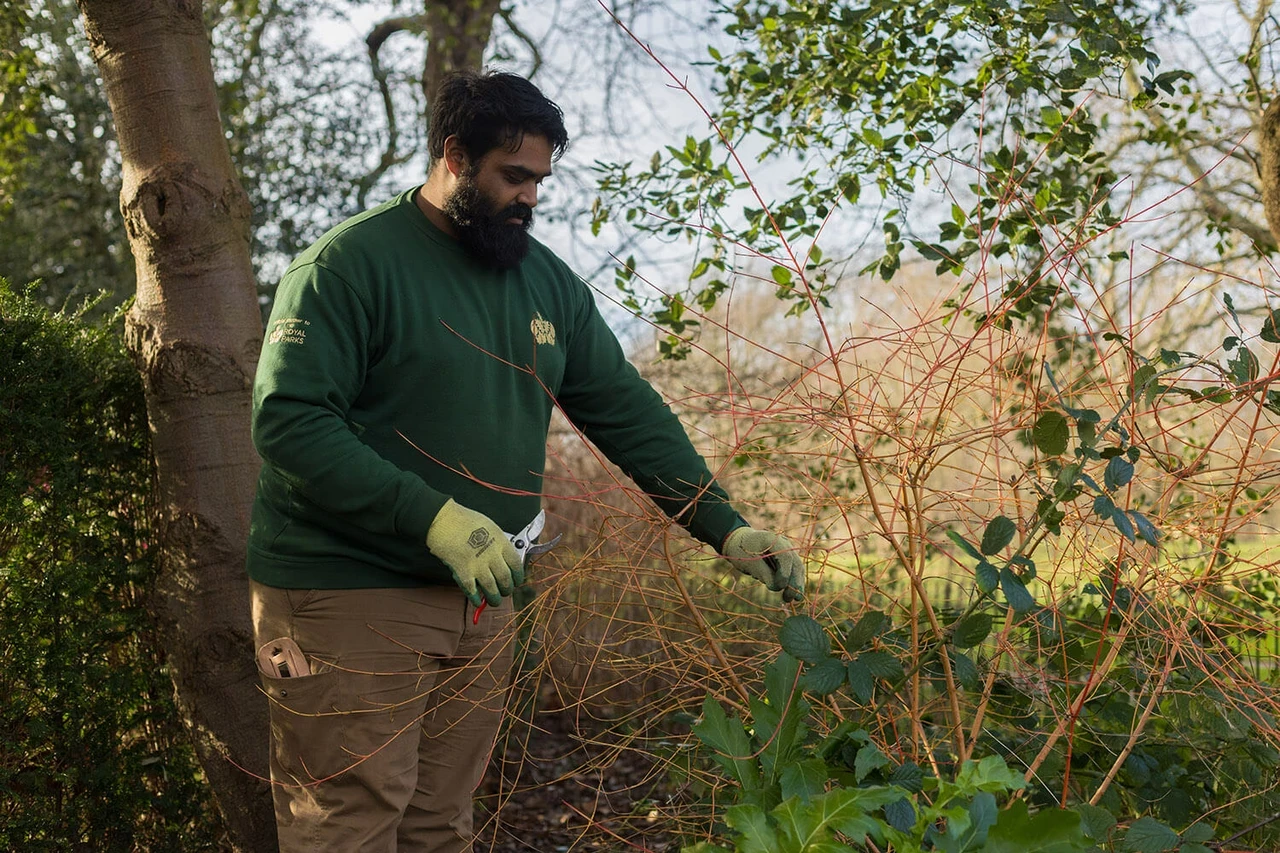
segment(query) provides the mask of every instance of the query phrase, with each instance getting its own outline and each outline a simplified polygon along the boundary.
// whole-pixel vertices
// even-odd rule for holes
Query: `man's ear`
[[[467,171],[469,160],[466,150],[456,135],[451,135],[444,141],[444,154],[442,159],[445,167],[452,176],[456,178],[461,176]]]

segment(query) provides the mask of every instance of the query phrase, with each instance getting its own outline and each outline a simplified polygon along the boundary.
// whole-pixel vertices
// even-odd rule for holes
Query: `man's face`
[[[454,225],[460,244],[482,263],[500,269],[510,269],[519,265],[528,252],[528,230],[531,224],[539,185],[551,172],[552,149],[549,142],[542,136],[526,135],[515,150],[499,147],[488,152],[475,163],[466,163],[458,175],[456,187],[446,196],[443,211]]]

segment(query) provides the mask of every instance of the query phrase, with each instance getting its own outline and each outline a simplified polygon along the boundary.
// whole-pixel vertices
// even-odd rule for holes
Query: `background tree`
[[[276,832],[268,787],[247,774],[264,770],[267,742],[267,709],[260,692],[250,637],[244,551],[252,493],[259,463],[249,435],[250,388],[262,333],[249,254],[249,203],[235,175],[219,119],[206,29],[198,5],[85,1],[82,5],[85,27],[112,111],[122,164],[121,206],[137,266],[137,299],[127,318],[126,340],[143,376],[157,476],[155,542],[160,563],[155,608],[182,709],[203,766],[235,842],[252,851],[272,849]]]

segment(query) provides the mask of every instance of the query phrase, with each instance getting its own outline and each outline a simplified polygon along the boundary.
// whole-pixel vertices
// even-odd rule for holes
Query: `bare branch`
[[[512,34],[526,45],[532,54],[532,64],[528,74],[529,78],[535,77],[543,63],[543,58],[538,45],[531,37],[520,28],[513,18],[511,8],[500,8],[498,13]]]
[[[365,39],[373,76],[378,86],[387,118],[388,133],[386,146],[377,165],[357,180],[357,209],[364,209],[368,193],[381,177],[392,167],[406,161],[411,155],[397,155],[399,134],[394,105],[388,81],[388,72],[382,68],[379,58],[379,51],[388,38],[398,32],[423,33],[427,27],[426,15],[390,18],[376,25]]]

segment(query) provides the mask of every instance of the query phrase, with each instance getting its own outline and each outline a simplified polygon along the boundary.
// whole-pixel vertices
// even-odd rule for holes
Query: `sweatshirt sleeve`
[[[348,412],[362,388],[370,354],[371,312],[352,287],[334,272],[313,261],[287,271],[278,289],[254,383],[251,433],[259,454],[297,493],[326,512],[373,533],[406,537],[425,543],[430,524],[449,497],[429,487],[419,476],[402,470],[359,440],[348,421]]]
[[[601,317],[586,286],[574,279],[583,296],[568,344],[565,372],[558,400],[567,417],[615,464],[649,495],[663,512],[687,528],[691,534],[719,551],[728,532],[746,524],[693,446],[675,414],[626,358],[616,337]]]

